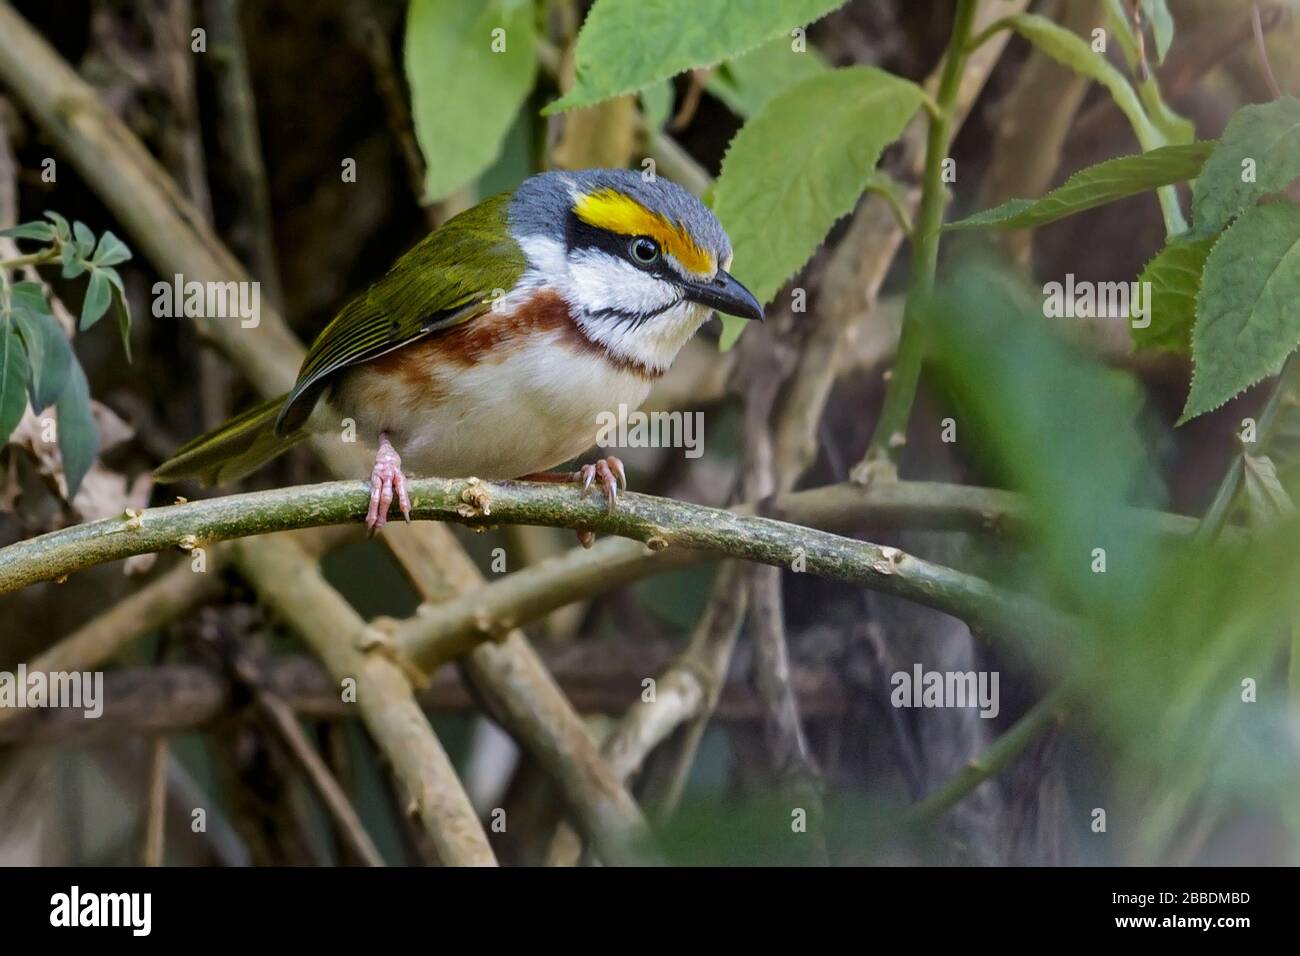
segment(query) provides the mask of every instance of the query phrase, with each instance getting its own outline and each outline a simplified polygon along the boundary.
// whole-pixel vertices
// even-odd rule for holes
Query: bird
[[[622,461],[612,455],[567,472],[553,470],[593,446],[602,414],[638,408],[679,352],[714,312],[762,321],[763,305],[729,272],[734,254],[728,234],[711,210],[687,189],[650,171],[588,169],[543,171],[447,220],[402,255],[380,279],[346,303],[311,343],[291,391],[255,406],[186,444],[152,473],[159,484],[191,479],[217,485],[241,478],[316,432],[341,434],[348,423],[374,453],[366,525],[373,534],[386,524],[393,501],[410,521],[407,473],[577,483],[585,497],[597,480],[612,512],[627,481]],[[591,532],[578,531],[580,543],[591,546]]]

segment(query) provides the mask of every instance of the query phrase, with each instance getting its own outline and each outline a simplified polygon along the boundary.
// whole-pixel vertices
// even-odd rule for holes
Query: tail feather
[[[287,396],[280,396],[257,405],[237,415],[218,428],[190,441],[153,472],[154,480],[164,484],[191,478],[206,484],[220,484],[236,480],[250,473],[306,438],[307,434],[303,429],[284,436],[276,435],[274,428],[276,418]]]

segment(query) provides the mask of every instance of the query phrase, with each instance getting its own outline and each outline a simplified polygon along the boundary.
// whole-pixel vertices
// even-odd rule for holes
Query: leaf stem
[[[1197,544],[1206,545],[1215,539],[1224,527],[1231,513],[1244,471],[1243,456],[1239,452],[1232,460],[1201,522],[1195,538]],[[1294,406],[1300,403],[1300,363],[1292,356],[1286,363],[1257,422],[1258,445],[1265,448],[1273,430],[1274,422],[1283,404]]]
[[[60,254],[60,248],[56,245],[37,252],[12,258],[7,260],[0,260],[0,270],[13,270],[29,266],[35,266],[45,264],[57,260]]]
[[[865,464],[882,463],[895,475],[902,449],[919,379],[923,355],[923,343],[918,315],[920,307],[933,288],[937,266],[940,234],[947,197],[943,174],[953,128],[954,110],[969,49],[968,42],[976,6],[974,0],[959,0],[936,100],[937,112],[931,114],[920,205],[914,233],[913,257],[897,357],[880,416],[870,442]]]

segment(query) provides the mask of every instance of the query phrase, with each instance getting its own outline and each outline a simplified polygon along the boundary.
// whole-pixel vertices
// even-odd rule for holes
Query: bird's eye
[[[630,248],[633,259],[642,264],[651,264],[659,258],[659,248],[653,240],[645,237],[638,237],[632,241]]]

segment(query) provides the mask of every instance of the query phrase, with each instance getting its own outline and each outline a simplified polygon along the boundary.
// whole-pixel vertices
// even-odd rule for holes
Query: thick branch
[[[315,562],[289,540],[278,538],[256,542],[240,541],[234,548],[233,560],[258,590],[259,596],[276,610],[323,661],[337,682],[354,681],[356,707],[375,741],[392,762],[392,770],[401,782],[442,860],[446,865],[495,865],[495,858],[481,825],[451,763],[419,707],[399,664],[383,653],[381,646],[366,650],[379,636],[326,581]]]
[[[803,570],[848,582],[862,584],[942,610],[971,623],[1014,634],[1067,633],[1073,626],[1047,609],[1006,593],[975,577],[888,548],[766,518],[635,494],[625,495],[612,515],[601,502],[562,485],[430,478],[409,483],[414,517],[479,525],[504,522],[582,528],[639,539],[654,549],[685,548]],[[252,493],[145,510],[136,517],[105,519],[40,536],[0,550],[0,594],[118,558],[208,542],[328,524],[361,521],[368,505],[369,489],[361,481],[326,483]]]

